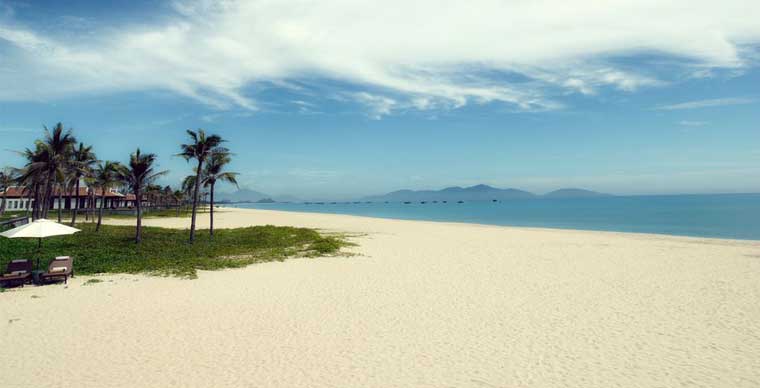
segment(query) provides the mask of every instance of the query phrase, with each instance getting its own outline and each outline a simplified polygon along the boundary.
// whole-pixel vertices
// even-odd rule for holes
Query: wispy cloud
[[[33,128],[10,127],[4,127],[0,126],[0,133],[24,133],[39,132],[39,129]]]
[[[755,102],[755,99],[745,98],[719,98],[717,99],[697,100],[668,105],[664,105],[656,107],[657,110],[681,110],[696,109],[712,107],[750,104]]]
[[[695,121],[687,120],[683,120],[678,122],[679,125],[684,126],[695,127],[704,126],[710,123],[703,121]]]
[[[332,170],[324,170],[308,168],[294,168],[287,171],[287,174],[294,177],[311,180],[322,180],[336,177],[340,175],[340,172]]]
[[[370,113],[370,117],[376,120],[382,119],[382,116],[390,114],[398,105],[397,101],[391,98],[379,95],[376,95],[365,92],[360,92],[356,93],[351,93],[349,96],[358,102],[368,107]]]
[[[177,0],[172,14],[153,25],[111,25],[102,22],[87,28],[99,30],[76,37],[51,35],[37,27],[0,19],[0,45],[3,49],[0,101],[59,98],[72,95],[158,89],[169,90],[218,109],[259,109],[259,104],[249,91],[261,85],[292,85],[294,81],[317,77],[352,86],[337,92],[357,91],[374,119],[404,109],[453,109],[473,103],[499,102],[519,110],[538,111],[562,108],[561,96],[568,93],[596,94],[605,87],[627,92],[667,83],[639,68],[617,64],[612,58],[652,52],[700,65],[706,75],[713,68],[742,68],[754,51],[744,47],[760,42],[760,2],[695,0],[677,0],[665,3],[620,0],[613,6],[600,6],[597,1],[548,0],[540,3],[517,1],[440,2],[435,0],[341,1],[242,1]],[[690,109],[681,104],[660,109]],[[665,28],[678,19],[679,29]]]

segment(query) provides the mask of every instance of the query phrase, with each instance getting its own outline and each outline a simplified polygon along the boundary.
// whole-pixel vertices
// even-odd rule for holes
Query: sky
[[[158,154],[160,167],[171,171],[161,182],[176,186],[192,167],[175,155],[187,137],[185,130],[201,128],[226,138],[235,158],[229,169],[239,173],[240,186],[275,195],[290,195],[305,199],[345,199],[403,189],[429,189],[480,184],[519,188],[541,193],[564,187],[579,187],[616,194],[650,194],[760,192],[760,2],[753,0],[574,0],[421,0],[133,1],[125,2],[0,0],[0,166],[20,166],[22,161],[13,151],[29,147],[47,128],[61,122],[81,140],[94,146],[100,159],[125,161],[136,148]]]

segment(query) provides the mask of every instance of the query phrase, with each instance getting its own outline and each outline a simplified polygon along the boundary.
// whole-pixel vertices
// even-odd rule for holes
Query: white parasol
[[[42,239],[47,237],[65,235],[70,235],[80,231],[79,229],[74,228],[45,219],[38,219],[30,223],[0,233],[0,236],[11,238],[38,238],[38,253],[41,247]],[[39,268],[39,256],[38,254],[37,267]]]

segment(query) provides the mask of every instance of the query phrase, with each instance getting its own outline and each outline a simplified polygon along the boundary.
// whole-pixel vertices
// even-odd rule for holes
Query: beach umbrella
[[[38,248],[37,267],[39,270],[40,262],[39,254],[41,247],[43,238],[64,235],[70,235],[80,231],[79,229],[74,228],[45,219],[38,219],[30,223],[0,233],[0,236],[8,238],[38,238]]]

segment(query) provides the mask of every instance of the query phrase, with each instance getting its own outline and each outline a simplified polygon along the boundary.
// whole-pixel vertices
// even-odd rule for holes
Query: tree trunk
[[[195,236],[196,221],[197,209],[199,198],[199,193],[202,169],[203,160],[199,158],[198,163],[193,199],[193,203],[191,219],[190,240],[188,241],[192,244],[194,242]]]
[[[91,202],[91,191],[89,187],[88,186],[87,190],[85,202],[85,222],[89,221],[90,220]]]
[[[105,197],[106,199],[105,192],[105,188],[102,189],[101,201],[101,205],[99,211],[97,223],[96,228],[96,232],[98,232],[100,228],[102,220],[103,211],[105,207]]]
[[[49,197],[51,189],[51,183],[48,178],[43,189],[42,198],[40,202],[40,218],[46,218],[48,210],[50,203]]]
[[[34,187],[34,193],[33,214],[33,219],[35,220],[39,218],[40,214],[40,184],[35,182]]]
[[[61,224],[62,218],[62,197],[63,199],[62,193],[64,190],[64,185],[60,183],[59,187],[58,200],[57,218],[58,218],[57,222]]]
[[[8,188],[6,187],[3,192],[2,201],[1,199],[0,208],[0,216],[3,216],[5,212],[6,202],[7,192]]]
[[[142,238],[141,229],[142,225],[141,220],[142,222],[142,207],[141,202],[142,196],[139,189],[135,190],[135,194],[137,213],[136,230],[135,243],[138,244],[141,242]]]
[[[94,221],[95,214],[96,200],[96,196],[94,190],[91,189],[88,193],[89,206],[88,210],[90,214],[90,222]]]
[[[42,218],[47,218],[49,214],[50,209],[53,196],[53,186],[55,178],[55,169],[51,169],[48,171],[46,185],[44,195],[44,202],[42,208]]]
[[[212,183],[210,187],[210,237],[213,238],[214,228],[214,191],[215,183]]]
[[[25,208],[25,216],[29,218],[29,211],[31,208],[33,195],[33,191],[28,187],[25,188],[25,189],[27,193],[27,200]]]
[[[79,210],[80,206],[79,207],[80,202],[78,194],[79,194],[80,186],[80,181],[79,177],[75,177],[76,181],[75,188],[76,191],[75,196],[76,206],[71,208],[72,214],[71,226],[74,226],[76,224],[77,214]]]

